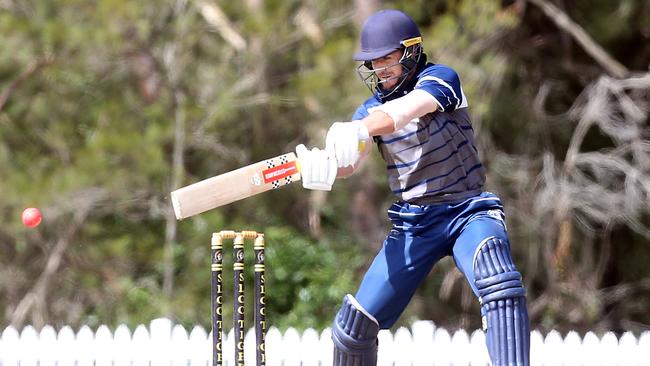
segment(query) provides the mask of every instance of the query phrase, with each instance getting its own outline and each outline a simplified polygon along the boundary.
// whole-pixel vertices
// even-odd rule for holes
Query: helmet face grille
[[[416,69],[422,54],[421,41],[404,48],[402,56],[398,62],[381,68],[373,68],[371,60],[365,61],[357,67],[357,73],[361,79],[373,95],[377,95],[382,101],[399,91],[413,71]],[[402,69],[402,73],[398,76],[385,79],[380,79],[377,73],[399,65]],[[383,88],[385,84],[396,79],[400,81],[391,89]]]

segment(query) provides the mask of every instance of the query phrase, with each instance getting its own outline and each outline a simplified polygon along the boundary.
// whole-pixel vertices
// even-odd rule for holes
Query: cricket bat
[[[292,152],[283,155],[255,163],[181,188],[170,193],[175,216],[179,220],[267,191],[284,186],[301,179],[299,164],[296,154]]]

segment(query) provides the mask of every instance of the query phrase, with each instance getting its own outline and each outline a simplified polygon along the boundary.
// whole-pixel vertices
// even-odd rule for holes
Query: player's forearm
[[[404,96],[390,101],[374,108],[372,112],[365,118],[362,121],[367,128],[370,136],[374,136],[391,133],[404,127],[412,120],[433,112],[441,108],[439,104],[433,96],[426,91],[417,89]]]
[[[368,130],[370,136],[376,136],[391,133],[395,131],[395,124],[393,120],[389,115],[382,111],[373,111],[366,117],[362,121]]]
[[[348,167],[338,168],[337,173],[337,179],[342,179],[346,178],[350,176],[354,173],[355,169],[355,167],[353,166],[346,166]]]

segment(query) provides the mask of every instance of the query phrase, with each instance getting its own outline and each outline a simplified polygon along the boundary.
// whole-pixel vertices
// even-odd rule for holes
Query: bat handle
[[[358,148],[359,152],[363,152],[365,150],[367,142],[367,140],[360,140],[358,146]]]

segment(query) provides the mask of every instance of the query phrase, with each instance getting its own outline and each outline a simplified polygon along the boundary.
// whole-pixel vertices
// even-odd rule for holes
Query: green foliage
[[[315,242],[305,237],[297,236],[295,232],[286,228],[271,227],[265,230],[269,245],[267,245],[267,267],[269,310],[274,319],[273,324],[281,328],[292,326],[301,328],[312,327],[321,328],[329,325],[331,316],[335,311],[344,295],[355,289],[355,270],[361,264],[353,240],[344,236],[334,234],[326,240]]]

